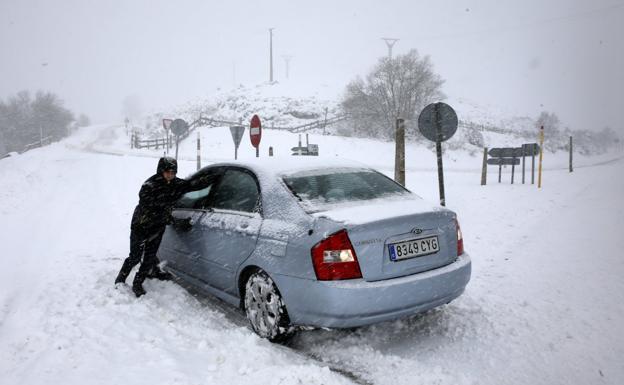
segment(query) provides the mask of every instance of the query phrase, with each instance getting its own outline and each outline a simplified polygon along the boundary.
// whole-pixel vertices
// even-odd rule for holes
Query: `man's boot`
[[[147,278],[153,279],[157,279],[162,281],[166,281],[174,279],[173,278],[173,276],[168,272],[162,271],[157,265],[155,268],[151,270],[149,274],[148,273]]]
[[[133,283],[132,290],[136,296],[137,298],[145,294],[146,294],[146,292],[142,286],[142,284]]]
[[[138,297],[139,297],[147,293],[146,292],[142,285],[146,277],[146,273],[143,264],[139,269],[139,270],[135,275],[133,282],[132,289],[137,298]]]
[[[130,262],[128,257],[124,262],[120,270],[116,279],[115,280],[115,285],[121,283],[125,283],[125,282],[133,267],[134,267],[131,261]]]

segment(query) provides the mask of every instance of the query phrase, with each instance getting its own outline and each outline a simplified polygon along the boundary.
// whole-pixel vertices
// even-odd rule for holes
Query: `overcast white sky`
[[[237,82],[249,85],[268,80],[268,27],[274,27],[275,78],[284,78],[283,54],[293,55],[290,80],[306,87],[322,84],[334,87],[337,93],[357,74],[364,75],[387,50],[381,37],[400,37],[393,53],[403,53],[415,47],[422,54],[431,56],[435,69],[446,81],[444,91],[451,99],[464,98],[486,106],[491,105],[513,114],[536,116],[542,109],[554,112],[571,128],[601,128],[608,125],[623,132],[624,82],[624,0],[583,1],[579,0],[475,1],[323,1],[190,1],[129,0],[125,1],[61,0],[56,1],[0,0],[0,99],[24,89],[44,89],[58,93],[75,112],[88,114],[94,122],[121,121],[121,102],[127,95],[138,95],[145,109],[178,104],[199,96],[210,96],[219,87],[232,87],[235,74]]]

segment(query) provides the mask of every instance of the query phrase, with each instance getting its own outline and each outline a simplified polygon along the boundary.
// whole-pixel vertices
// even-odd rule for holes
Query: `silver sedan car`
[[[379,172],[360,164],[304,158],[288,160],[271,159],[256,163],[220,163],[203,168],[189,178],[202,180],[201,190],[188,193],[178,201],[172,212],[175,218],[190,221],[191,227],[178,228],[168,226],[158,253],[160,258],[177,278],[243,309],[254,332],[274,342],[292,335],[297,326],[348,328],[395,319],[427,310],[450,302],[463,292],[471,276],[471,262],[463,247],[463,240],[455,212],[430,204]]]

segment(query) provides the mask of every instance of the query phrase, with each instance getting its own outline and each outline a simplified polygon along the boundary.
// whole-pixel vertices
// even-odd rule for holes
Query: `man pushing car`
[[[139,202],[134,211],[131,222],[130,249],[129,257],[124,262],[115,281],[116,285],[125,282],[132,269],[143,259],[138,271],[133,280],[132,289],[135,295],[139,297],[146,293],[142,285],[146,278],[156,278],[162,280],[170,280],[172,275],[159,269],[159,261],[156,254],[161,242],[166,225],[172,224],[183,230],[189,230],[191,226],[190,220],[176,220],[171,215],[171,210],[175,202],[184,194],[202,188],[193,185],[188,181],[176,177],[177,171],[177,161],[169,157],[163,157],[159,159],[156,173],[145,181],[141,187],[139,194]]]

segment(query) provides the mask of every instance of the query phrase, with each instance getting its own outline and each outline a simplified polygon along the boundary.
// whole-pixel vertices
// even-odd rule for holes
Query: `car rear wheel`
[[[291,336],[294,330],[290,324],[290,321],[280,293],[272,279],[264,272],[264,271],[260,270],[253,273],[246,282],[245,289],[245,297],[244,302],[246,315],[250,323],[252,328],[260,337],[268,339],[273,342],[279,342],[284,340]]]

